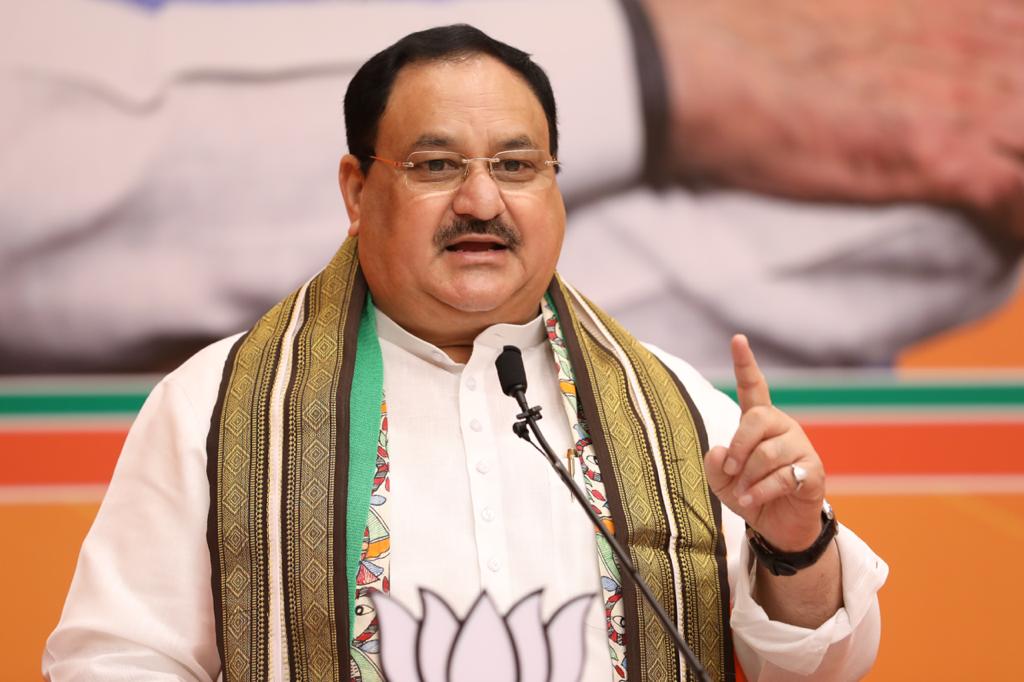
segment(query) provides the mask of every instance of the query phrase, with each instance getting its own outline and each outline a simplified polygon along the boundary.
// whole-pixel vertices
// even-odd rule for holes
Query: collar
[[[523,324],[515,324],[503,323],[490,326],[481,332],[474,340],[473,354],[480,352],[491,354],[495,351],[500,351],[504,345],[515,345],[525,350],[546,342],[542,315],[538,314],[535,318]],[[378,309],[376,309],[376,323],[378,337],[413,355],[439,367],[454,369],[460,369],[465,365],[453,361],[446,353],[436,346],[410,333]]]

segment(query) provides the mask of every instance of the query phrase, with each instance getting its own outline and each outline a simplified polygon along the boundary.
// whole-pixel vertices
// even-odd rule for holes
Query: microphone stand
[[[700,682],[710,682],[709,676],[674,624],[638,573],[634,565],[616,539],[600,520],[540,431],[537,422],[541,417],[541,406],[529,406],[525,396],[525,370],[521,370],[522,381],[508,386],[505,377],[501,378],[503,390],[516,400],[521,410],[513,427],[514,433],[545,455],[549,463],[611,547],[621,566],[625,569],[654,611],[663,628],[673,639],[677,650],[682,654],[688,666]],[[514,348],[515,353],[521,356],[519,349],[507,345],[503,354]],[[541,447],[537,446],[530,438],[531,430]],[[520,359],[519,367],[523,367]],[[500,365],[499,373],[503,372]]]

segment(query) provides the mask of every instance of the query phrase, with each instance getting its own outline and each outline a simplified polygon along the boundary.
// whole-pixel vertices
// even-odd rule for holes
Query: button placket
[[[478,345],[463,370],[459,400],[459,407],[474,516],[476,520],[474,532],[481,586],[500,602],[509,598],[507,540],[502,513],[502,481],[495,460],[499,446],[490,412],[491,400],[506,399],[500,392],[495,396],[488,396],[483,371],[493,371],[494,355]]]

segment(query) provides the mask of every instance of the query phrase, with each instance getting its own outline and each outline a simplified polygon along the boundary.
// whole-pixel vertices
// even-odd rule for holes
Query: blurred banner
[[[338,160],[346,151],[341,102],[347,81],[364,59],[410,30],[445,23],[469,21],[532,53],[551,75],[560,109],[560,182],[571,211],[562,274],[645,340],[685,358],[704,372],[728,367],[727,340],[736,330],[748,333],[764,365],[781,367],[889,367],[907,346],[994,311],[1014,292],[1024,215],[967,217],[972,206],[959,201],[954,186],[941,195],[924,182],[932,164],[899,151],[910,131],[936,128],[927,99],[910,108],[903,92],[879,93],[866,103],[852,96],[864,79],[819,72],[815,59],[788,65],[796,80],[770,95],[791,100],[792,110],[780,115],[759,92],[782,77],[725,61],[713,30],[742,39],[758,12],[722,17],[689,16],[687,25],[709,23],[683,46],[670,42],[674,26],[651,0],[646,33],[626,20],[620,0],[588,2],[523,0],[428,2],[43,0],[3,4],[0,19],[9,28],[0,80],[0,373],[155,371],[169,369],[206,343],[249,327],[264,311],[327,263],[348,227],[336,180]],[[956,43],[954,32],[930,54],[854,52],[847,59],[869,61],[863,71],[886,66],[898,76],[925,57],[936,60],[917,76],[936,91]],[[985,159],[965,150],[956,163],[985,178]],[[846,142],[852,119],[871,129],[871,144]],[[859,21],[879,31],[906,17],[882,13]],[[851,37],[825,34],[813,39],[837,43],[792,48],[840,50]],[[818,124],[813,139],[800,139],[791,118]],[[813,110],[805,91],[813,82],[815,96],[839,112]],[[988,365],[985,349],[957,359],[966,366]],[[771,32],[781,30],[768,22],[762,63],[773,64]],[[912,178],[887,175],[886,164],[915,171]],[[775,37],[808,41],[810,34],[790,31]],[[711,60],[714,80],[695,68]],[[942,137],[910,141],[917,145],[944,143]],[[750,121],[764,121],[765,130],[750,130]],[[676,63],[693,52],[693,67]],[[881,71],[875,90],[890,85]],[[728,146],[742,135],[742,151]],[[818,177],[840,177],[826,187]],[[947,143],[943,159],[958,151]]]
[[[1024,603],[988,579],[1024,559],[1024,294],[1017,281],[1024,234],[1024,6],[1013,1],[743,3],[600,0],[412,0],[371,3],[339,0],[37,0],[0,4],[6,36],[0,48],[0,375],[0,541],[12,558],[0,572],[9,614],[0,631],[11,680],[37,678],[42,642],[58,617],[79,547],[105,489],[129,424],[154,381],[204,345],[242,330],[327,263],[349,226],[335,176],[346,147],[342,100],[348,80],[365,59],[411,30],[464,21],[531,53],[549,73],[558,99],[562,189],[570,212],[560,272],[636,334],[694,364],[729,390],[728,337],[747,332],[783,407],[801,419],[824,458],[838,513],[890,563],[893,576],[881,596],[886,627],[875,679],[958,679],[962,675],[930,651],[964,651],[979,678],[1006,675],[989,652],[1013,646],[1011,618]]]

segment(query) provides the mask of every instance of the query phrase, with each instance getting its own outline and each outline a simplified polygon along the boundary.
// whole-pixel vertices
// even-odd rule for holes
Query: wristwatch
[[[814,564],[822,555],[837,532],[837,523],[831,505],[825,500],[821,513],[822,529],[816,540],[805,550],[798,552],[783,552],[775,548],[751,527],[747,526],[749,544],[758,561],[772,574],[778,576],[790,576],[801,570]]]

